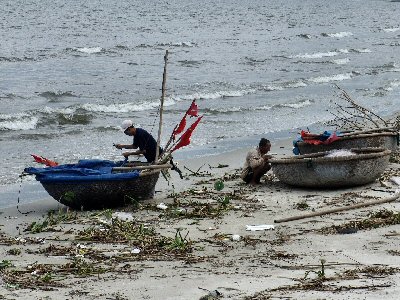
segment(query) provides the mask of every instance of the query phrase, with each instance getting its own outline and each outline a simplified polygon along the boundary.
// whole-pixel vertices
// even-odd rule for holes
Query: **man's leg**
[[[252,184],[256,184],[260,183],[260,181],[261,177],[271,169],[271,167],[269,163],[265,163],[265,164],[259,167],[254,169],[254,174],[252,180],[249,182]]]

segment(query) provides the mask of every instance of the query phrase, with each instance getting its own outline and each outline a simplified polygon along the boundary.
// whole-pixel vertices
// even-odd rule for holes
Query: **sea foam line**
[[[73,50],[84,53],[90,54],[99,53],[103,51],[103,48],[101,47],[83,47],[81,48],[73,48]]]
[[[383,29],[383,31],[388,32],[395,32],[400,30],[400,28],[398,27],[396,28],[387,28]]]
[[[13,120],[5,121],[0,122],[0,130],[16,130],[14,131],[21,130],[26,130],[35,129],[37,125],[38,121],[38,118],[33,116],[33,117],[26,118]]]
[[[322,34],[325,35],[329,37],[340,38],[351,36],[353,36],[353,33],[351,32],[337,32],[339,33],[336,33]]]
[[[327,83],[333,81],[340,81],[347,80],[352,78],[352,74],[350,73],[346,73],[344,74],[339,74],[331,76],[324,76],[312,78],[308,79],[309,81],[317,83]]]
[[[339,54],[339,52],[335,51],[331,51],[329,52],[321,52],[310,54],[306,53],[304,54],[300,54],[292,56],[289,57],[291,58],[303,58],[310,59],[326,57],[330,57],[335,56]]]

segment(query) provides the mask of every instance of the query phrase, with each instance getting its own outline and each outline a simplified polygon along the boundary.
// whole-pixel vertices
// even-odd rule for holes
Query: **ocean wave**
[[[192,47],[196,47],[197,45],[196,43],[187,41],[188,42],[178,42],[162,43],[158,43],[157,46],[162,47]]]
[[[301,58],[312,59],[326,57],[330,57],[335,56],[339,54],[337,51],[332,51],[328,52],[322,52],[310,54],[306,53],[304,54],[300,54],[288,57],[291,58]]]
[[[22,113],[19,117],[15,115],[14,117],[6,118],[5,117],[2,121],[2,116],[0,116],[0,130],[4,131],[11,130],[15,131],[20,130],[28,130],[35,129],[37,125],[39,120],[38,117],[32,116],[27,116],[23,114]]]
[[[280,85],[266,85],[262,87],[263,90],[268,91],[280,91],[285,90],[283,89],[285,88]]]
[[[15,57],[1,57],[0,55],[0,62],[14,62],[31,61],[35,61],[35,59],[31,57],[21,57],[23,58]]]
[[[83,47],[81,48],[72,48],[72,50],[79,52],[90,54],[100,53],[101,52],[104,50],[102,47]]]
[[[400,30],[400,28],[398,27],[394,27],[396,28],[386,28],[382,30],[385,32],[395,32]]]
[[[311,39],[311,35],[309,34],[300,34],[296,36],[307,39]]]
[[[323,33],[320,35],[327,37],[341,38],[351,36],[353,36],[353,33],[351,32],[339,32],[337,33]]]
[[[344,58],[342,59],[338,59],[332,60],[332,63],[340,65],[342,65],[346,64],[350,61],[349,58]]]
[[[344,74],[340,74],[329,76],[322,76],[308,79],[309,81],[317,83],[327,83],[333,81],[341,81],[351,79],[353,74],[351,73],[346,73]]]
[[[204,92],[196,93],[185,95],[171,95],[169,98],[174,101],[180,101],[197,99],[210,100],[229,97],[239,97],[256,92],[256,89],[243,89],[239,90],[233,90],[209,92]]]
[[[314,102],[315,101],[307,100],[301,100],[301,101],[293,103],[278,104],[273,106],[273,108],[287,108],[285,107],[297,109],[312,105]]]
[[[395,80],[395,81],[390,82],[387,86],[383,88],[386,91],[392,91],[398,88],[399,86],[400,88],[400,82],[399,80]]]
[[[308,85],[301,80],[297,80],[299,81],[295,81],[283,83],[283,86],[289,88],[294,88],[305,87]]]
[[[351,52],[358,53],[371,53],[373,52],[369,49],[367,48],[363,48],[361,49],[352,49],[348,50]]]
[[[242,112],[248,110],[239,106],[240,107],[233,107],[215,108],[207,108],[201,110],[206,114],[226,114],[238,112]]]
[[[136,104],[138,103],[115,103],[106,105],[104,104],[98,104],[88,103],[81,105],[81,108],[87,111],[93,112],[115,113],[150,110],[160,107],[160,101],[158,100],[156,101],[152,101],[144,103]],[[164,106],[169,106],[175,104],[175,101],[167,97],[164,102]]]
[[[39,93],[39,96],[43,97],[49,100],[54,101],[60,98],[67,97],[77,97],[71,92],[60,92],[62,91],[55,92],[51,91],[47,91],[45,92]]]

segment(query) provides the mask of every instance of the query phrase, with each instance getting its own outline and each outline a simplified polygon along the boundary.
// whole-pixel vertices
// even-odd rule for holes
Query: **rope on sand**
[[[17,204],[17,211],[22,214],[25,215],[29,215],[27,214],[31,213],[35,211],[21,212],[19,208],[20,200],[20,196],[22,187],[23,177],[28,175],[27,173],[23,172],[18,176],[21,178],[20,185],[18,193]]]

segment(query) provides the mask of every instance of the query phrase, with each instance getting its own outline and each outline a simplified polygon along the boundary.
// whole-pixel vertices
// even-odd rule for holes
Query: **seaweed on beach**
[[[189,240],[188,235],[182,236],[180,228],[177,230],[174,238],[166,237],[156,233],[154,227],[134,222],[124,221],[114,218],[113,218],[110,223],[102,222],[96,226],[92,226],[78,232],[75,240],[80,240],[100,243],[113,244],[126,244],[133,248],[137,249],[141,252],[134,254],[137,259],[145,259],[149,256],[153,257],[166,255],[190,253],[192,250],[192,242]]]
[[[366,277],[368,278],[375,277],[385,277],[389,275],[393,275],[400,272],[400,268],[391,267],[387,266],[379,265],[375,265],[377,266],[368,266],[366,267],[353,269],[344,271],[341,275],[340,273],[340,278],[347,279],[358,279]]]
[[[343,285],[343,283],[336,285],[341,280],[349,280],[369,278],[383,278],[398,273],[400,269],[386,266],[370,266],[348,270],[334,276],[327,277],[324,271],[324,265],[321,259],[322,267],[319,271],[310,270],[306,272],[306,276],[301,279],[295,279],[299,281],[299,283],[294,285],[282,286],[259,292],[251,296],[245,297],[246,300],[258,300],[275,298],[273,294],[277,292],[282,293],[286,293],[300,291],[313,291],[336,292],[341,292],[351,290],[386,288],[391,286],[391,284],[366,284],[354,286],[350,285]],[[313,278],[307,278],[310,272],[314,272],[317,276]]]
[[[320,229],[320,232],[327,234],[334,234],[343,232],[347,230],[353,229],[358,230],[369,230],[377,228],[382,227],[400,224],[400,214],[389,210],[384,209],[370,214],[367,218],[359,220],[351,221],[344,224],[325,227]]]
[[[45,219],[41,222],[37,222],[35,221],[30,224],[24,231],[28,231],[32,233],[38,233],[48,231],[59,231],[61,230],[55,228],[54,226],[59,224],[65,222],[72,220],[76,220],[78,217],[78,213],[76,212],[72,212],[68,210],[64,213],[61,209],[56,212],[57,211],[49,211]]]

